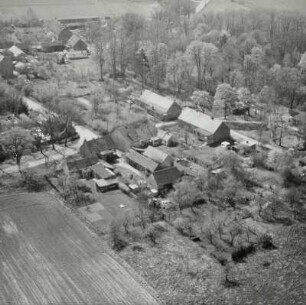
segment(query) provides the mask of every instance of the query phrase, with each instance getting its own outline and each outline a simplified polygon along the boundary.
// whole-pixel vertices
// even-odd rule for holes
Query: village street
[[[57,161],[69,156],[76,154],[81,146],[85,140],[89,141],[95,139],[100,136],[88,128],[84,126],[73,124],[76,130],[80,137],[78,140],[69,147],[65,147],[57,145],[55,145],[55,151],[51,150],[46,153],[47,158],[42,155],[41,154],[39,159],[22,162],[22,169],[31,168],[41,165],[47,162]],[[27,97],[23,97],[23,102],[27,105],[30,110],[38,112],[45,116],[48,110],[43,106],[37,102]],[[17,165],[12,165],[14,166],[9,166],[1,170],[4,173],[11,174],[18,171]]]

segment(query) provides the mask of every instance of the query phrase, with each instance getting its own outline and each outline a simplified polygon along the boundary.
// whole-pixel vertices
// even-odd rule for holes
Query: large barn
[[[230,139],[230,128],[222,121],[214,118],[201,112],[195,110],[187,107],[183,108],[182,112],[178,119],[181,126],[187,129],[187,131],[194,133],[198,138],[200,140],[207,142],[207,144],[216,144],[226,140]]]
[[[174,120],[177,119],[181,112],[181,107],[174,101],[165,97],[159,95],[151,91],[147,90],[145,90],[142,94],[139,100],[135,101],[139,104],[138,105],[144,108],[148,111],[148,113],[156,117],[161,120],[166,121]]]

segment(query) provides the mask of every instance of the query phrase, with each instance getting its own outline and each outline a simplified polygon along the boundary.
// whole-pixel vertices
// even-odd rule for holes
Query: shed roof
[[[146,169],[150,171],[150,172],[154,172],[158,167],[159,166],[157,163],[150,159],[137,152],[136,151],[131,149],[127,154],[126,157],[130,160],[141,166],[141,167]]]
[[[159,186],[163,186],[174,183],[175,182],[181,177],[181,172],[175,167],[171,167],[161,170],[159,170],[155,172],[151,175],[155,181],[158,187]]]
[[[115,175],[112,171],[104,167],[103,164],[99,163],[92,166],[91,167],[91,168],[94,172],[95,173],[102,179],[108,179],[114,177]]]
[[[151,159],[157,163],[162,163],[168,158],[166,157],[171,157],[168,154],[154,147],[150,146],[148,146],[145,150],[143,154],[145,156]]]
[[[12,54],[13,52],[14,57],[17,57],[23,54],[25,54],[21,49],[14,45],[13,46],[9,48],[9,50]]]
[[[211,118],[211,117],[203,113],[187,107],[184,107],[178,119],[181,121],[191,125],[197,128],[198,131],[204,133],[208,135],[210,135],[214,134],[221,125],[223,122],[220,120]]]
[[[142,94],[140,98],[140,101],[153,108],[154,106],[154,110],[166,114],[175,102],[172,100],[165,97],[159,95],[151,91],[147,90],[145,90]]]

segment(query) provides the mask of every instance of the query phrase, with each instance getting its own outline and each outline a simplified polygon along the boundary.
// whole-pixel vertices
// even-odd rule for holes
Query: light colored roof
[[[144,152],[143,155],[149,158],[158,163],[163,163],[169,155],[166,153],[154,147],[150,146],[148,146]]]
[[[17,57],[25,53],[20,49],[14,45],[13,46],[9,48],[9,51],[13,53],[14,57]]]
[[[0,56],[0,63],[4,58],[4,57],[1,53]]]
[[[201,132],[202,131],[206,132],[208,134],[214,134],[223,122],[217,119],[213,119],[209,116],[205,114],[190,108],[186,107],[184,107],[178,119],[195,127]]]
[[[162,130],[163,129],[158,129],[157,137],[161,139],[167,140],[172,139],[170,138],[174,136],[168,131]]]
[[[153,108],[154,106],[154,110],[164,113],[167,113],[168,111],[175,102],[172,100],[165,97],[159,95],[151,91],[147,90],[145,90],[142,94],[140,98],[140,101]]]
[[[74,46],[81,40],[82,40],[80,37],[74,34],[75,35],[72,35],[69,39],[66,44],[73,47]]]

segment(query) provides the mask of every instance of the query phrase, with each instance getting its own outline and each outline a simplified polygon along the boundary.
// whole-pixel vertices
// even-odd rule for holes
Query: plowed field
[[[95,305],[133,305],[158,304],[155,299],[145,287],[140,284],[141,278],[132,270],[121,265],[114,257],[106,253],[106,249],[97,236],[92,233],[67,209],[59,202],[49,194],[45,193],[38,194],[16,193],[17,194],[0,195],[0,304],[25,305],[45,304],[60,305],[66,304]]]

